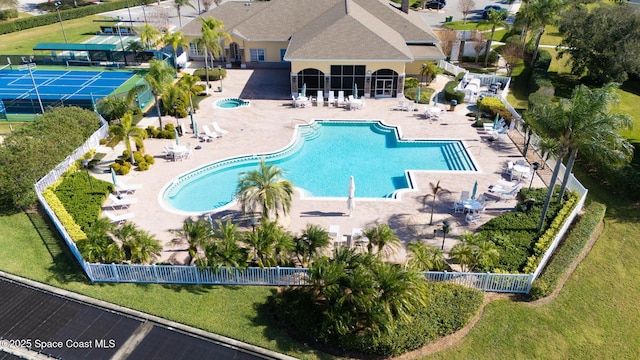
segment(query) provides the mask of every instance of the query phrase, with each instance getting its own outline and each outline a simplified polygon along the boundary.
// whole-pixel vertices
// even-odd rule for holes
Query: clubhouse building
[[[418,75],[424,62],[443,60],[445,56],[439,46],[439,39],[418,13],[409,10],[408,0],[404,0],[401,6],[382,0],[272,0],[261,2],[228,1],[201,16],[205,18],[212,17],[222,21],[232,40],[223,39],[224,61],[227,67],[254,68],[265,67],[290,69],[291,92],[296,94],[305,83],[308,94],[315,94],[318,89],[325,92],[343,90],[346,95],[351,95],[356,87],[359,97],[395,97],[403,93],[404,80],[407,75]],[[201,21],[194,20],[184,26],[182,32],[191,43],[189,54],[191,59],[203,59],[205,52],[192,44],[201,36]]]

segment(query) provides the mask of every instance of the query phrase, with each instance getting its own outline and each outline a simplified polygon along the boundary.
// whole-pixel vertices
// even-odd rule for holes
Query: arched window
[[[298,72],[298,89],[302,89],[303,85],[307,84],[306,85],[306,95],[311,95],[315,96],[318,90],[324,91],[324,73],[316,69],[308,68]]]

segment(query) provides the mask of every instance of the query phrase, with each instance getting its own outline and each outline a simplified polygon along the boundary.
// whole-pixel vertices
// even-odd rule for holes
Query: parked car
[[[446,5],[446,0],[430,0],[426,2],[424,8],[429,9],[435,9],[439,10],[445,7]]]
[[[489,14],[492,10],[496,12],[502,12],[503,14],[503,19],[507,19],[506,18],[508,14],[508,10],[507,9],[497,5],[487,5],[484,9],[482,13],[482,19],[488,19],[489,15]]]

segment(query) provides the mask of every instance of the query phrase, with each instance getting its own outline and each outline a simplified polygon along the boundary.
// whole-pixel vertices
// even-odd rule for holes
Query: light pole
[[[442,243],[441,250],[444,250],[444,248],[446,236],[451,229],[451,226],[449,221],[447,220],[443,220],[442,223],[443,239]]]
[[[32,71],[32,63],[30,62],[25,65],[28,67],[30,78],[31,76],[32,83],[34,87],[35,92],[40,108],[43,115],[45,113],[44,109],[37,85],[34,78]]]
[[[220,84],[220,92],[222,92],[223,88],[223,84],[222,71],[221,73],[222,68],[221,65],[218,65],[219,74]]]
[[[128,12],[129,18],[129,28],[130,30],[133,25],[133,23],[130,9],[129,2],[130,1],[126,0],[126,4]]]
[[[531,189],[532,185],[532,183],[536,174],[536,170],[537,171],[539,167],[539,163],[538,162],[534,162],[533,164],[532,162],[533,169],[533,173],[531,177],[530,186],[529,184],[529,189]]]
[[[421,78],[421,85],[424,81],[424,72],[427,65],[425,64],[427,63],[423,63],[422,65]]]
[[[119,23],[119,21],[116,25],[118,33],[122,51],[124,59],[125,65],[126,66],[128,66],[128,62],[127,60],[126,53],[123,40],[122,38],[121,29]]]
[[[91,177],[89,173],[88,168],[89,161],[85,159],[81,161],[83,167],[86,171],[87,175],[91,190],[93,190],[92,178]]]
[[[147,24],[147,20],[145,8],[146,4],[143,2],[142,1],[141,6],[143,12],[144,20],[145,24]]]
[[[65,43],[69,43],[68,42],[65,31],[63,25],[59,8],[62,4],[59,0],[55,4],[55,5],[60,23],[62,31],[64,37]]]

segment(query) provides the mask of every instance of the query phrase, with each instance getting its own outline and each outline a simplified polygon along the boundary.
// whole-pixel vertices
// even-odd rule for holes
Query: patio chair
[[[104,206],[104,208],[110,208],[115,211],[117,207],[118,208],[124,209],[129,208],[130,205],[135,204],[136,204],[138,199],[136,198],[121,198],[113,194],[109,194],[108,199],[111,203]]]
[[[164,154],[165,159],[172,159],[173,157],[172,151],[166,146],[164,146],[163,152],[165,155]]]
[[[132,219],[136,216],[135,215],[134,213],[126,213],[117,215],[108,211],[103,211],[102,214],[106,217],[112,222],[115,223],[122,224],[128,220]]]
[[[334,91],[330,91],[328,92],[327,103],[329,104],[333,104],[335,107],[335,104]]]
[[[203,125],[202,127],[205,134],[207,136],[211,138],[219,138],[222,136],[216,132],[211,130],[207,125]]]
[[[398,110],[402,111],[405,107],[404,102],[403,100],[399,100],[397,105],[393,107],[390,108],[390,110]]]
[[[142,184],[122,184],[118,182],[117,181],[114,191],[115,194],[119,194],[123,193],[130,194],[141,188],[142,188]]]
[[[336,102],[336,106],[343,106],[345,103],[344,91],[343,90],[339,90],[341,91],[338,91],[338,96]]]
[[[229,131],[222,129],[217,122],[212,122],[212,124],[214,131],[220,134],[225,135],[229,133]]]
[[[292,101],[291,105],[294,107],[298,107],[300,106],[296,99],[296,96],[292,95]]]
[[[361,228],[354,228],[352,229],[351,240],[351,245],[353,246],[357,246],[361,247],[369,243],[369,239],[364,236],[363,233],[363,229]]]
[[[324,106],[324,95],[322,90],[317,90],[316,103],[317,106],[320,106],[322,103]]]

